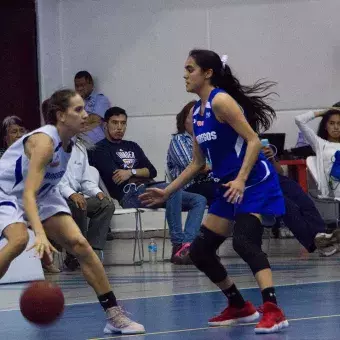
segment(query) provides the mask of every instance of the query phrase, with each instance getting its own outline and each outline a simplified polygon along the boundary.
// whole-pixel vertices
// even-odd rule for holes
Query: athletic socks
[[[238,308],[243,308],[245,304],[245,302],[241,294],[235,285],[234,283],[232,286],[225,290],[222,290],[222,291],[228,299],[229,303],[229,307],[230,306]]]
[[[98,299],[100,303],[105,311],[110,308],[117,306],[117,303],[116,298],[112,291],[108,292],[108,293],[98,296]]]
[[[265,289],[260,293],[262,293],[263,303],[268,302],[270,302],[276,305],[277,305],[276,295],[275,292],[275,288],[273,287],[269,287]]]

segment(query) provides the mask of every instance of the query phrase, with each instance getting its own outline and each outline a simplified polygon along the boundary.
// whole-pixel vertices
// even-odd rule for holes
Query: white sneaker
[[[124,313],[123,309],[119,306],[107,309],[107,314],[108,320],[103,333],[108,334],[118,333],[123,334],[138,334],[145,333],[145,329],[143,325],[137,323],[128,318]]]
[[[326,233],[318,233],[315,237],[314,241],[315,245],[319,251],[322,256],[330,256],[334,254],[339,251],[340,245],[340,229],[335,229],[334,232],[330,234]]]
[[[42,264],[43,269],[45,273],[49,273],[53,274],[60,273],[61,271],[57,266],[52,263],[53,264],[45,265],[47,264]]]
[[[334,246],[328,246],[330,247],[325,247],[321,249],[318,249],[320,256],[324,257],[328,257],[333,255],[338,252],[338,247]]]

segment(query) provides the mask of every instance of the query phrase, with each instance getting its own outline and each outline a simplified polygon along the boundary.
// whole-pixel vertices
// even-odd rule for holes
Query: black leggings
[[[324,232],[326,228],[325,223],[310,197],[304,192],[298,183],[284,176],[280,175],[278,177],[284,197],[286,209],[286,212],[282,219],[285,224],[298,240],[309,252],[313,252],[316,248],[314,244],[314,239],[317,233]]]
[[[264,227],[262,225],[260,220],[255,216],[251,214],[247,213],[243,213],[236,216],[234,229],[233,236],[233,248],[237,253],[250,267],[254,275],[258,272],[262,270],[270,268],[269,262],[266,254],[262,250],[262,239]]]

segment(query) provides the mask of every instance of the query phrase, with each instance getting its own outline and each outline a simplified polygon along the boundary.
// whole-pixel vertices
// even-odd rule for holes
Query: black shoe
[[[328,223],[327,225],[326,223],[326,228],[325,232],[329,234],[333,233],[336,228],[337,228],[337,224],[335,223]]]
[[[79,262],[78,261],[73,255],[69,254],[67,254],[66,259],[65,258],[64,263],[65,267],[71,271],[73,271],[77,270],[80,266]]]
[[[183,244],[173,244],[172,249],[172,253],[170,261],[172,263],[174,263],[174,257],[177,252],[181,249],[182,245]]]
[[[110,230],[107,234],[106,241],[110,241],[114,240],[113,232],[111,231]]]

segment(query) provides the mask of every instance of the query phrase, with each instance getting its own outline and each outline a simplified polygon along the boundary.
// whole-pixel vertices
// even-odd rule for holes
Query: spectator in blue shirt
[[[177,133],[173,135],[172,139],[170,143],[167,155],[167,164],[172,180],[178,177],[192,161],[193,153],[193,127],[192,110],[191,110],[196,103],[196,101],[192,101],[187,104],[184,107],[176,117],[177,125]],[[207,162],[206,166],[201,173],[184,187],[185,191],[199,194],[206,197],[209,206],[213,199],[215,191],[215,183],[212,176],[211,168]]]
[[[74,82],[75,86],[75,90],[81,95],[84,100],[85,104],[85,109],[89,116],[87,123],[88,126],[86,134],[90,141],[95,144],[106,137],[103,130],[103,125],[104,117],[106,110],[110,108],[110,103],[108,98],[104,94],[100,93],[94,91],[94,84],[93,79],[90,73],[86,71],[80,71],[75,75]]]

